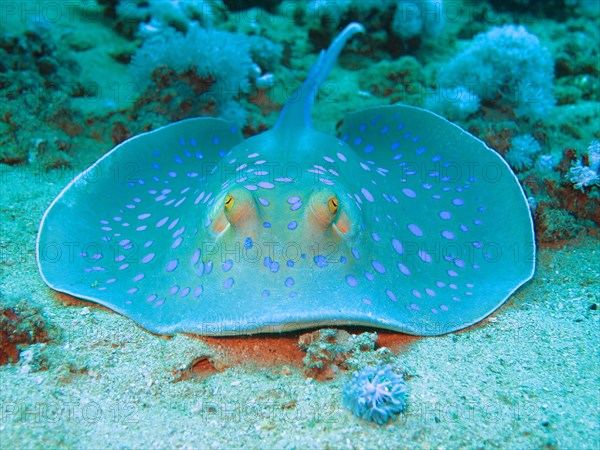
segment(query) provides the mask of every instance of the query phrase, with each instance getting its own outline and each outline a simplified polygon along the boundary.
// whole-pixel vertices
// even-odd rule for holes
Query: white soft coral
[[[186,32],[193,21],[205,26],[211,26],[225,9],[221,0],[149,0],[145,1],[135,0],[121,0],[117,6],[117,15],[123,20],[137,20],[141,21],[139,32],[142,37],[148,37],[156,33],[162,32],[167,28],[171,27],[179,31]]]
[[[600,141],[592,141],[588,148],[588,156],[589,166],[585,166],[579,161],[574,162],[566,176],[568,180],[574,183],[574,188],[581,190],[585,187],[589,187],[595,185],[600,185],[600,177],[598,173],[600,166]]]

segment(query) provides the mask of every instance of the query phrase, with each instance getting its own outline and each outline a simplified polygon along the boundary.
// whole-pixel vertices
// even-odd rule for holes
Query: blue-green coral
[[[133,56],[130,71],[131,76],[140,87],[147,88],[153,80],[154,70],[161,68],[172,69],[177,75],[189,71],[194,71],[197,76],[206,81],[206,92],[202,93],[202,100],[215,102],[220,116],[241,126],[245,123],[245,113],[234,99],[241,93],[250,92],[255,88],[261,88],[273,80],[270,72],[278,64],[282,54],[282,46],[262,36],[250,36],[212,29],[206,29],[193,22],[185,34],[168,27],[148,38]]]
[[[392,420],[406,408],[407,389],[402,375],[395,373],[391,365],[379,365],[375,367],[371,366],[353,374],[352,378],[345,385],[343,391],[343,405],[359,418],[382,425]]]
[[[585,166],[579,160],[573,163],[572,166],[567,174],[567,179],[573,183],[575,188],[583,191],[584,187],[589,187],[595,185],[600,185],[600,177],[598,172],[600,167],[600,141],[592,141],[588,148],[588,156],[589,166]]]
[[[139,24],[137,34],[146,37],[162,32],[169,28],[173,28],[180,31],[187,31],[193,22],[208,26],[213,25],[218,18],[223,17],[226,10],[225,5],[219,0],[120,0],[115,8],[117,17],[121,21],[130,22],[134,24]]]
[[[444,13],[442,0],[421,0],[417,1],[407,0],[398,0],[391,27],[392,32],[396,35],[406,39],[418,36],[430,37],[435,38],[441,33],[444,25]]]
[[[505,158],[512,168],[519,171],[533,167],[534,162],[533,156],[541,150],[541,147],[537,140],[530,134],[523,134],[513,138],[510,149],[505,156]]]
[[[555,103],[553,92],[553,62],[550,52],[540,44],[538,37],[528,32],[524,26],[506,25],[502,27],[495,27],[476,36],[470,46],[460,53],[441,69],[437,76],[437,85],[441,90],[454,89],[458,86],[465,86],[472,94],[472,102],[476,103],[477,99],[495,101],[514,107],[515,114],[520,117],[527,116],[538,117],[548,111]],[[445,113],[442,104],[439,111]]]
[[[134,79],[143,85],[150,83],[152,71],[158,67],[165,66],[173,69],[178,73],[194,68],[198,76],[212,78],[220,89],[221,99],[225,100],[250,87],[255,78],[264,70],[270,70],[278,63],[282,53],[282,47],[263,37],[257,36],[247,36],[219,30],[202,28],[194,23],[185,35],[170,28],[145,41],[132,59],[131,72]]]

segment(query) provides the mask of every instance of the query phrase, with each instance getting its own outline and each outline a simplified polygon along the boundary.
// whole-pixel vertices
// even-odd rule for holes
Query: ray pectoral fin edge
[[[159,169],[153,168],[153,160],[160,157],[164,160],[181,158],[181,172],[186,171],[189,179],[197,184],[203,173],[222,159],[224,153],[243,140],[239,129],[225,120],[209,117],[203,117],[183,120],[131,138],[117,146],[72,180],[51,203],[42,217],[36,242],[36,259],[41,276],[51,288],[80,297],[78,293],[64,291],[69,286],[75,284],[75,280],[69,278],[68,265],[82,248],[98,243],[98,238],[86,225],[86,221],[97,219],[97,224],[106,219],[98,213],[104,202],[112,211],[127,210],[136,205],[135,199],[140,198],[133,191],[143,189],[148,178],[158,176]],[[100,242],[108,254],[108,244]],[[170,175],[161,174],[167,179]]]
[[[533,277],[535,266],[535,241],[533,223],[524,192],[513,172],[501,156],[480,140],[440,116],[419,108],[402,105],[393,105],[366,109],[348,114],[340,130],[342,139],[364,158],[361,166],[365,180],[380,183],[376,172],[400,182],[394,190],[368,186],[370,198],[385,198],[386,209],[393,209],[398,204],[404,208],[403,218],[394,218],[395,250],[401,272],[414,284],[412,308],[418,308],[418,313],[434,324],[442,315],[458,324],[455,330],[477,323],[497,309],[521,286]],[[428,283],[415,275],[413,268],[430,276],[436,283]],[[412,261],[400,242],[415,248],[416,256]],[[438,303],[441,295],[450,286],[450,303]],[[459,296],[461,282],[468,288]],[[453,317],[452,308],[461,313]],[[471,249],[461,255],[461,248]],[[473,287],[483,292],[479,297]],[[428,252],[429,247],[438,253]]]

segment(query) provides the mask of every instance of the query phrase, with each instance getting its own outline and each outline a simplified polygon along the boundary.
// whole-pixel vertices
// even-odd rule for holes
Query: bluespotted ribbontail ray
[[[44,281],[53,289],[107,306],[157,333],[187,332],[218,335],[281,331],[326,325],[365,325],[421,335],[436,335],[458,330],[480,321],[499,307],[516,289],[532,277],[534,269],[534,233],[528,205],[517,179],[500,156],[479,140],[443,118],[419,108],[397,105],[367,109],[349,114],[342,123],[341,139],[312,129],[309,117],[317,86],[324,81],[348,38],[364,29],[358,24],[349,24],[319,58],[294,100],[286,104],[274,129],[245,140],[235,126],[214,117],[184,120],[124,141],[70,183],[51,204],[42,221],[37,243],[38,264]]]

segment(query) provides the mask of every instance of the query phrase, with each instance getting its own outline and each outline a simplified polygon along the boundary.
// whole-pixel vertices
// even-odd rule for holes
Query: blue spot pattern
[[[327,266],[328,264],[327,258],[325,256],[321,255],[318,255],[314,257],[314,261],[317,266],[321,268],[323,268]]]

